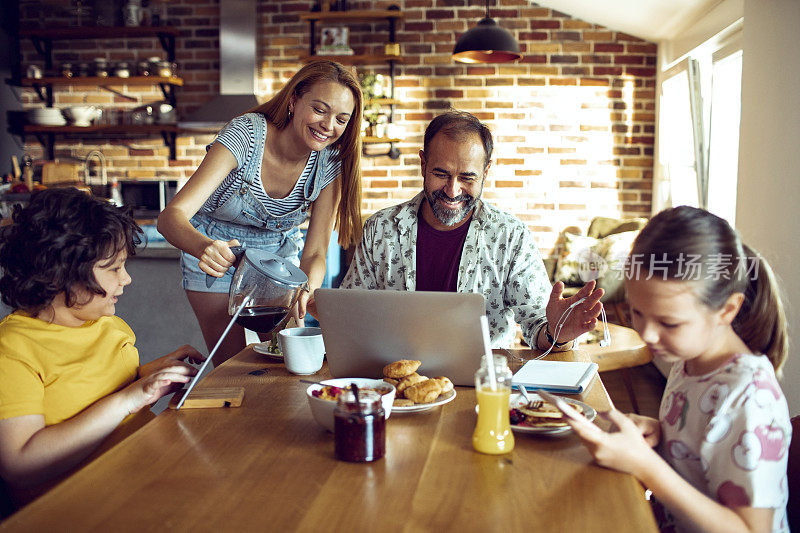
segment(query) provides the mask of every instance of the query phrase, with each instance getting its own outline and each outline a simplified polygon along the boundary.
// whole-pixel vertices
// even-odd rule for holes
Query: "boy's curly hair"
[[[96,198],[74,188],[56,188],[33,193],[27,207],[15,206],[13,213],[13,223],[0,231],[0,266],[2,273],[0,280],[0,294],[4,303],[15,310],[20,310],[35,316],[52,302],[56,295],[64,293],[67,308],[76,305],[78,293],[86,291],[105,296],[105,292],[98,284],[93,273],[93,266],[99,261],[111,259],[124,249],[130,257],[135,255],[135,248],[141,241],[141,230],[132,217],[128,208],[117,208],[104,199]]]

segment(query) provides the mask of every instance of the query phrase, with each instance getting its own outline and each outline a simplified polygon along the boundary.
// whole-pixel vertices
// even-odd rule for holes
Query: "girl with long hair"
[[[585,420],[569,421],[599,464],[635,475],[653,494],[663,531],[672,526],[695,531],[789,531],[786,515],[788,446],[792,435],[787,403],[776,379],[788,353],[787,323],[775,278],[765,259],[743,243],[726,221],[704,210],[683,206],[658,213],[637,236],[627,263],[626,289],[634,327],[656,358],[672,364],[657,420],[635,415],[625,416],[614,410],[606,414],[616,429],[607,433]]]
[[[291,313],[298,321],[304,317],[309,296],[322,282],[326,268],[326,254],[332,230],[337,228],[340,246],[347,246],[358,241],[361,233],[360,128],[362,117],[362,95],[359,84],[351,72],[332,60],[315,60],[303,67],[269,101],[234,119],[222,129],[195,173],[159,216],[158,229],[170,243],[182,250],[181,263],[184,289],[196,315],[209,350],[215,345],[228,322],[228,295],[235,258],[230,246],[262,249],[292,260],[308,275],[310,293],[302,293]],[[214,363],[219,364],[244,348],[244,329],[235,325],[218,349]],[[305,243],[298,227],[310,216]],[[209,286],[206,282],[207,274],[216,278]]]

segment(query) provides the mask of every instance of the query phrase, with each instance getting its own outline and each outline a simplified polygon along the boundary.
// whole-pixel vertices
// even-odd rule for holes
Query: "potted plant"
[[[382,120],[383,115],[380,103],[373,101],[385,96],[384,77],[382,74],[370,73],[360,73],[359,79],[364,97],[365,105],[363,114],[366,125],[365,134],[369,136],[377,136],[376,127]]]

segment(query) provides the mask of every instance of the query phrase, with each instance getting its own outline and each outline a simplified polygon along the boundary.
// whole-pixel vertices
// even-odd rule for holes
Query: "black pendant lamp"
[[[476,26],[461,35],[456,44],[453,53],[453,60],[464,63],[500,63],[516,61],[522,57],[517,41],[509,31],[499,26],[489,15],[489,0],[486,0],[486,16],[478,22]]]

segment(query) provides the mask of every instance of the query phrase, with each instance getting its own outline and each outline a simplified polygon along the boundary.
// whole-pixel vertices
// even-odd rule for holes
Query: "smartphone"
[[[539,396],[559,409],[566,417],[575,421],[579,421],[588,422],[586,418],[574,408],[561,398],[541,389],[535,391]]]

